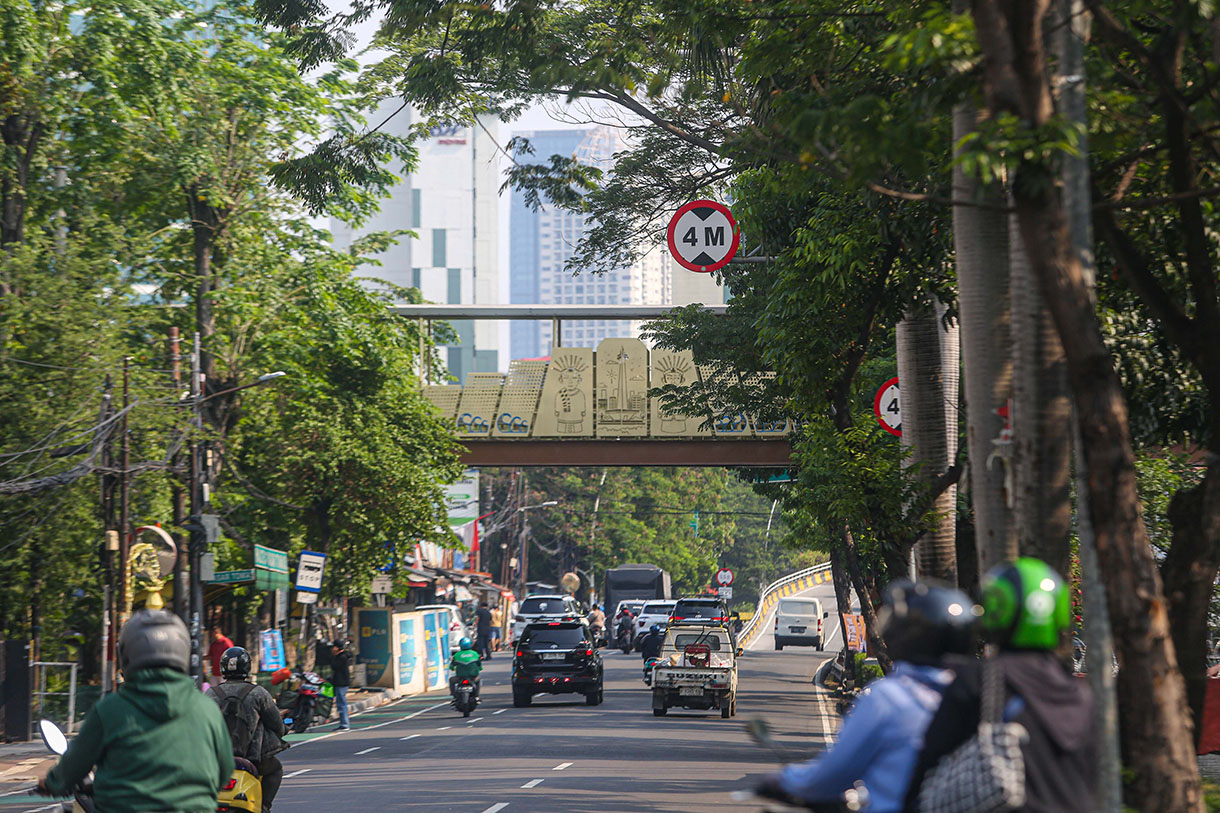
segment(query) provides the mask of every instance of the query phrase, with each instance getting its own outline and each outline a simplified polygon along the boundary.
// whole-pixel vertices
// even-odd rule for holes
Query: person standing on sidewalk
[[[335,700],[338,708],[339,722],[337,730],[344,731],[350,729],[350,720],[347,699],[347,692],[351,682],[350,675],[351,656],[345,646],[343,641],[337,640],[332,643],[331,653],[332,685],[335,691]]]
[[[492,615],[485,605],[485,602],[481,602],[476,612],[476,650],[484,660],[491,660],[490,645],[490,632],[492,625]]]
[[[490,610],[491,618],[491,647],[492,651],[499,651],[501,642],[503,621],[503,612],[498,603]]]
[[[230,648],[234,646],[233,642],[224,633],[220,625],[214,625],[210,631],[209,657],[211,662],[211,676],[215,679],[211,682],[217,682],[221,676],[221,660],[224,653]]]

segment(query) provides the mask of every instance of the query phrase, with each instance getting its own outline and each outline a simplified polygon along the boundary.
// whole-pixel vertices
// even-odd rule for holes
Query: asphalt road
[[[351,732],[333,732],[333,725],[310,731],[282,756],[286,777],[275,805],[275,811],[363,811],[382,810],[459,811],[466,813],[524,812],[603,813],[611,811],[722,811],[759,809],[733,800],[730,792],[751,787],[753,780],[779,768],[779,756],[749,740],[744,723],[755,716],[768,720],[781,753],[789,760],[808,758],[823,750],[837,723],[830,704],[812,684],[812,676],[828,655],[805,647],[774,652],[768,626],[740,661],[738,716],[724,721],[718,712],[672,710],[665,718],[654,718],[639,656],[604,649],[605,703],[587,707],[581,695],[540,696],[530,708],[513,708],[508,683],[509,653],[493,658],[484,672],[483,703],[468,720],[451,710],[447,695],[413,697],[355,716]],[[31,810],[47,804],[16,795],[0,801],[0,810]],[[837,630],[831,586],[819,585],[804,594],[822,597]]]

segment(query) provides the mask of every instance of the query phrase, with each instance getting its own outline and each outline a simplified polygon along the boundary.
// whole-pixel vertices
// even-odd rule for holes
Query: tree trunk
[[[915,478],[930,489],[937,479],[952,463],[956,455],[956,409],[949,410],[946,405],[950,398],[955,408],[957,399],[956,352],[946,352],[956,344],[956,329],[946,330],[943,325],[944,306],[938,303],[919,303],[913,305],[897,329],[899,381],[902,392],[902,444],[912,449],[905,465],[919,467]],[[919,575],[956,584],[955,515],[956,489],[951,487],[938,496],[931,509],[935,518],[931,527],[915,546]]]
[[[988,468],[987,461],[995,449],[993,442],[1005,428],[1005,420],[996,412],[1011,398],[1011,335],[1010,331],[1008,225],[1001,208],[1005,200],[997,185],[984,186],[958,166],[953,167],[953,198],[979,203],[983,206],[954,206],[953,223],[959,302],[959,315],[966,415],[966,435],[975,543],[978,554],[978,572],[986,572],[992,565],[1015,558],[1016,549],[1003,462]],[[972,102],[959,103],[953,110],[953,138],[955,144],[975,130],[979,114]],[[955,0],[953,7],[957,13],[969,12],[969,2]]]
[[[893,663],[888,653],[885,642],[876,624],[876,616],[871,594],[863,576],[850,527],[845,523],[841,530],[841,538],[846,556],[847,569],[861,606],[861,612],[864,618],[869,652],[876,657],[881,668],[887,674],[893,669]]]
[[[831,569],[843,644],[845,680],[855,680],[855,670],[854,657],[847,647],[848,637],[846,615],[852,612],[851,589],[845,565],[845,551],[838,547],[834,547],[830,552]]]
[[[1014,488],[1013,521],[1020,555],[1037,557],[1065,576],[1070,572],[1071,502],[1071,442],[1072,412],[1067,386],[1063,348],[1042,300],[1039,288],[1020,240],[1015,216],[1011,220],[1010,253],[1013,367],[1013,398],[1010,418],[1013,428],[1012,464]]]
[[[1178,491],[1171,500],[1168,514],[1173,529],[1172,544],[1161,566],[1162,577],[1165,585],[1174,644],[1184,679],[1197,741],[1199,735],[1207,677],[1206,650],[1210,601],[1213,595],[1215,574],[1220,565],[1220,546],[1208,538],[1203,529],[1204,497],[1208,486],[1207,479],[1215,481],[1218,475],[1210,468],[1205,482],[1191,488]]]

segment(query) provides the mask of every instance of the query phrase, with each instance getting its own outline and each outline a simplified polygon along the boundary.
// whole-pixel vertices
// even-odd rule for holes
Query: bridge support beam
[[[509,440],[487,439],[466,441],[462,461],[465,465],[477,467],[608,466],[770,467],[787,467],[791,465],[791,449],[788,442],[780,439],[760,440],[634,440],[554,439]]]

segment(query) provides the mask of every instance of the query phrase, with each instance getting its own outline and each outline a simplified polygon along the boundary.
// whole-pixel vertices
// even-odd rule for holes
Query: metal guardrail
[[[801,589],[805,589],[815,583],[802,584],[803,580],[812,579],[816,574],[830,571],[830,563],[823,563],[791,573],[772,582],[760,594],[758,603],[754,614],[739,635],[739,646],[748,647],[755,635],[761,630],[763,622],[770,610],[771,606],[781,598]]]

